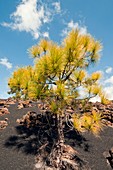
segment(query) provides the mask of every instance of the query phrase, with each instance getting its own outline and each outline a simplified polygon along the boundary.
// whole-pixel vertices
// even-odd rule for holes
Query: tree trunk
[[[57,113],[56,118],[57,133],[57,140],[55,145],[52,151],[51,151],[49,159],[50,163],[51,166],[58,170],[62,169],[62,158],[63,150],[64,140],[63,125],[63,119],[62,115],[58,114]]]
[[[64,145],[64,139],[63,126],[63,120],[62,115],[58,114],[57,117],[57,121],[58,135],[58,143],[62,145],[63,143]]]
[[[57,154],[56,152],[56,157],[57,169],[59,169],[60,170],[62,166],[62,159],[61,159],[63,152],[64,139],[63,126],[63,120],[62,115],[58,114],[57,117],[57,123],[58,133],[58,137],[56,145],[57,148],[56,149]]]

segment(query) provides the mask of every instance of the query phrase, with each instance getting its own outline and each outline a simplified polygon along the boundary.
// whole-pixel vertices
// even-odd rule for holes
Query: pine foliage
[[[79,100],[88,102],[92,97],[99,95],[104,103],[105,99],[102,95],[102,89],[99,84],[99,80],[101,76],[100,72],[95,72],[90,75],[87,73],[87,69],[91,64],[95,63],[99,60],[100,56],[100,52],[102,48],[101,43],[93,38],[90,34],[84,34],[86,35],[81,34],[79,30],[77,29],[71,31],[63,41],[60,45],[48,40],[41,40],[38,44],[33,46],[28,50],[30,54],[34,59],[35,63],[33,67],[30,66],[22,68],[17,69],[13,74],[8,83],[10,88],[10,93],[14,94],[18,97],[22,97],[26,99],[44,99],[49,104],[51,111],[55,114],[59,114],[63,117],[65,114],[65,108],[68,106],[72,106],[73,100],[75,104]],[[85,113],[82,116],[80,113],[72,114],[70,119],[73,124],[73,127],[79,131],[90,130],[95,134],[99,134],[98,133],[102,127],[100,120],[101,118],[101,114],[94,111],[93,110],[91,114]],[[81,86],[84,90],[85,96],[80,98],[80,90]]]

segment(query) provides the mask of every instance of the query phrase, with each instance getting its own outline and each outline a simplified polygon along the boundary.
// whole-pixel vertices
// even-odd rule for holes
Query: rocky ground
[[[38,143],[40,142],[38,137],[37,130],[33,128],[31,129],[22,126],[17,123],[17,119],[19,120],[22,116],[29,112],[35,112],[39,113],[40,111],[37,106],[37,103],[33,103],[29,101],[28,103],[24,103],[20,102],[17,105],[17,102],[10,99],[11,100],[0,100],[0,155],[0,169],[3,170],[7,169],[8,170],[32,170],[36,169],[36,165],[35,158],[37,154],[37,149],[39,149]],[[92,170],[109,170],[113,169],[112,146],[113,148],[113,129],[112,125],[113,121],[113,106],[112,101],[110,104],[105,106],[98,103],[94,104],[93,107],[95,107],[99,110],[103,112],[105,115],[107,120],[106,123],[108,124],[103,130],[100,134],[100,137],[98,138],[91,134],[92,133],[87,133],[79,134],[74,131],[71,131],[67,133],[65,133],[65,136],[66,144],[72,146],[77,152],[77,159],[82,162],[82,161],[86,162],[88,166]],[[4,121],[4,123],[2,122],[1,121]]]

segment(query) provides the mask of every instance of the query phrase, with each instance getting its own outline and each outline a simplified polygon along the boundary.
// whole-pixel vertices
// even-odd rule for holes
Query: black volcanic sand
[[[39,112],[39,111],[34,103],[32,107],[33,108],[29,108],[17,109],[17,104],[14,104],[9,107],[10,114],[1,116],[0,120],[3,120],[6,116],[9,120],[8,121],[8,125],[5,129],[0,131],[0,170],[33,170],[35,165],[35,159],[37,147],[37,140],[36,133],[33,132],[26,128],[22,126],[19,126],[16,122],[17,119],[20,118],[29,111],[35,111]],[[90,133],[84,133],[81,135],[77,134],[74,130],[70,132],[65,134],[66,142],[68,144],[69,144],[75,148],[79,153],[79,157],[85,161],[89,163],[89,167],[93,170],[112,170],[111,166],[108,164],[106,159],[104,155],[108,152],[111,147],[113,147],[113,128],[108,127],[103,130],[100,134],[100,138],[96,138],[95,136]]]

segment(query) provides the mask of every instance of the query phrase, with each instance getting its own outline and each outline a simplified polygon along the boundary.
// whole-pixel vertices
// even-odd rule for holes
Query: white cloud
[[[79,87],[79,96],[80,94],[79,98],[84,99],[82,98],[87,98],[88,97],[88,93],[86,92],[85,88],[81,87]],[[92,102],[96,102],[96,101],[100,102],[101,100],[99,96],[94,96],[96,97],[93,97],[88,101]]]
[[[106,80],[105,81],[104,83],[106,84],[107,83],[113,84],[113,76],[112,76]]]
[[[103,73],[103,78],[101,79],[100,84],[102,85],[103,93],[106,97],[107,99],[112,100],[113,100],[113,76],[111,76],[107,78],[106,77],[105,73],[104,75]],[[96,98],[92,98],[91,101],[94,102],[99,101],[100,103],[100,98],[97,96]],[[113,68],[109,67],[110,69],[107,70],[106,68],[107,72],[106,71],[104,72],[109,73],[113,70],[111,69]]]
[[[84,25],[84,27],[79,27],[81,26],[77,27],[80,29],[80,34],[82,34],[83,35],[87,33],[87,29]]]
[[[54,3],[55,8],[54,11],[51,10],[51,9],[47,7],[48,6],[40,1],[42,0],[22,0],[20,4],[16,7],[16,11],[11,14],[10,17],[12,21],[11,23],[3,22],[2,25],[3,26],[11,28],[13,30],[25,31],[31,33],[32,36],[36,39],[41,35],[41,31],[40,30],[43,25],[43,24],[51,22],[53,17],[53,13],[54,12],[54,14],[60,12],[60,3],[58,2]]]
[[[106,96],[109,100],[113,100],[113,86],[109,86],[104,88],[104,93],[105,91]]]
[[[9,62],[7,58],[1,58],[0,60],[0,64],[5,66],[9,69],[13,68],[12,67],[12,63]]]
[[[49,32],[45,32],[42,34],[44,38],[49,38]]]
[[[55,7],[56,12],[59,13],[61,12],[61,7],[60,2],[55,2],[51,4]]]
[[[62,31],[62,36],[66,36],[70,30],[75,29],[79,29],[80,30],[80,34],[86,34],[87,33],[87,29],[86,26],[83,27],[78,24],[78,22],[74,22],[72,19],[69,23],[66,23],[67,27]]]
[[[107,74],[111,73],[113,69],[112,67],[108,67],[105,71]]]
[[[86,98],[87,96],[87,95],[84,88],[81,86],[78,88],[79,93],[79,97],[77,97],[81,99],[82,98]]]
[[[113,76],[111,76],[108,78],[106,78],[105,74],[101,82],[101,84],[103,88],[103,92],[105,95],[107,99],[112,100],[113,100]],[[112,70],[113,69],[109,67],[110,69],[109,68],[107,73],[110,73]],[[98,100],[100,98],[98,98],[96,99],[94,100],[96,101],[100,101]],[[105,70],[105,72],[106,72],[106,71]]]
[[[96,97],[91,98],[89,101],[94,103],[98,101],[99,103],[101,100],[99,96],[94,96]]]
[[[71,29],[75,29],[78,28],[79,24],[76,22],[75,24],[73,20],[71,20],[68,24],[67,22],[67,27]]]

